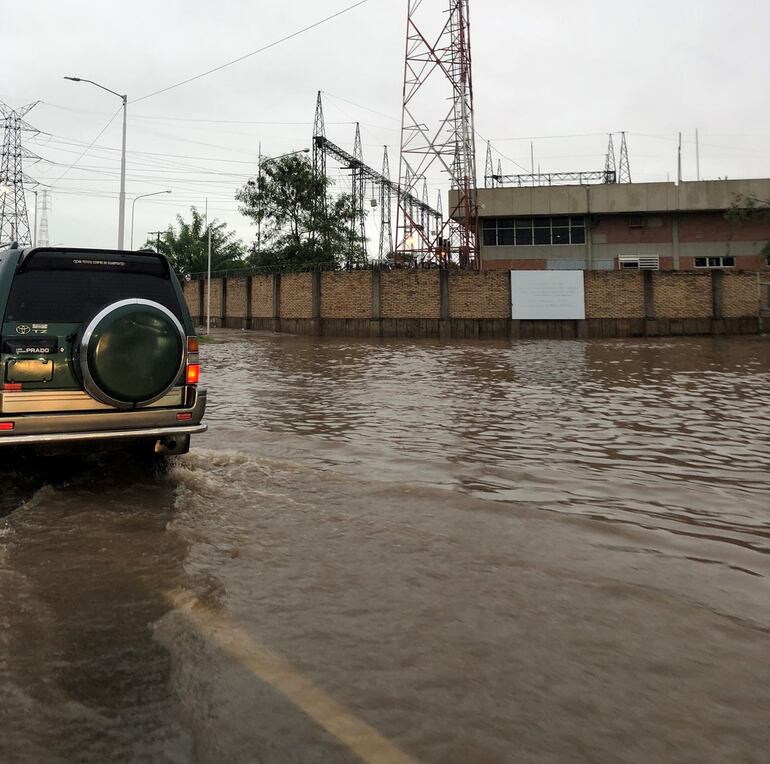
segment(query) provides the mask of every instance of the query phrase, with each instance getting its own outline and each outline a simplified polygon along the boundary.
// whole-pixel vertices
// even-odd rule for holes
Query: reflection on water
[[[595,342],[442,343],[374,342],[223,333],[203,348],[211,430],[163,476],[152,476],[119,457],[5,463],[0,498],[0,761],[352,762],[358,759],[339,728],[339,718],[399,751],[426,762],[677,761],[768,761],[770,698],[769,493],[770,485],[770,341],[754,338]],[[178,602],[200,608],[192,618]]]
[[[760,338],[734,338],[608,342],[523,342],[508,344],[373,343],[254,337],[206,347],[208,373],[217,380],[209,420],[240,428],[311,437],[307,451],[379,477],[444,487],[500,502],[535,502],[540,508],[671,530],[678,533],[712,536],[759,551],[767,551],[770,522],[766,509],[770,478],[770,417],[766,403],[770,380],[770,343]]]

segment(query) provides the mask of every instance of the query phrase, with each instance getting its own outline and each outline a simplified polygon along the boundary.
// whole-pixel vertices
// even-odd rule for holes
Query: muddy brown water
[[[211,430],[164,475],[155,475],[120,455],[3,461],[0,487],[0,761],[345,762],[358,760],[448,762],[659,761],[770,762],[770,340],[755,337],[599,342],[433,343],[346,341],[229,332],[203,347]]]

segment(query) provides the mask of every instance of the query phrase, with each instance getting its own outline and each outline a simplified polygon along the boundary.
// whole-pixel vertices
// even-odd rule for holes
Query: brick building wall
[[[228,317],[237,318],[245,318],[247,315],[247,292],[246,294],[247,280],[244,278],[228,278],[227,283],[227,313]]]
[[[711,317],[713,310],[713,303],[710,273],[700,273],[666,272],[668,273],[653,273],[654,308],[656,317],[681,318]]]
[[[756,274],[747,273],[725,273],[723,280],[722,312],[725,317],[739,317],[756,315],[759,307],[759,293]]]
[[[598,216],[596,224],[591,231],[595,243],[632,245],[639,244],[670,244],[673,239],[672,215],[630,216],[626,215]],[[638,227],[629,224],[633,221],[640,221],[644,224]]]
[[[645,306],[643,276],[642,272],[606,272],[597,271],[585,273],[585,284],[586,318],[612,318],[616,319],[645,317]]]
[[[252,277],[251,289],[252,309],[252,317],[259,318],[271,318],[274,316],[273,299],[273,277],[270,275],[256,275]]]
[[[371,317],[372,309],[372,271],[360,271],[358,272],[325,272],[321,274],[320,315],[324,318],[340,318],[367,319]]]
[[[495,271],[476,273],[457,271],[450,271],[448,276],[449,284],[449,318],[509,318],[511,311],[509,277],[507,273]]]
[[[394,271],[381,273],[381,318],[413,318],[436,319],[440,318],[440,292],[438,271]]]
[[[281,276],[280,313],[281,318],[305,319],[313,317],[312,308],[312,283],[313,273],[292,273]]]

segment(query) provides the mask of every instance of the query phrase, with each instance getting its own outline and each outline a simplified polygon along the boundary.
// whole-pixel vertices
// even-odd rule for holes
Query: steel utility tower
[[[619,158],[618,183],[631,183],[631,176],[629,158],[625,130],[621,134],[620,156]]]
[[[40,215],[39,228],[37,238],[37,246],[44,247],[49,246],[50,239],[49,234],[49,226],[48,213],[51,211],[49,190],[43,189],[40,195]]]
[[[608,147],[605,159],[605,172],[609,178],[611,173],[616,176],[616,158],[613,139],[613,133],[608,133]]]
[[[21,136],[23,132],[39,133],[39,131],[24,120],[25,115],[40,101],[37,101],[15,110],[0,101],[0,114],[4,130],[2,149],[0,156],[0,244],[7,245],[16,242],[23,246],[32,244],[32,240],[25,194],[24,184],[37,185],[36,181],[23,173],[22,164],[23,159],[37,161],[41,158],[26,149],[21,145]]]
[[[365,195],[365,179],[360,124],[356,121],[353,156],[356,161],[350,164],[351,176],[351,190],[352,216],[350,230],[350,267],[355,252],[366,262],[366,245],[364,201]]]
[[[381,263],[393,252],[393,241],[391,215],[392,207],[392,197],[391,188],[389,184],[390,178],[390,173],[389,160],[387,146],[384,147],[382,170],[382,177],[389,183],[383,183],[379,184],[380,224],[380,231],[378,257]]]
[[[476,267],[478,263],[475,141],[474,129],[469,10],[469,0],[445,0],[445,18],[441,21],[439,4],[441,0],[408,0],[399,182],[401,190],[397,214],[397,238],[396,251],[405,260],[443,262],[453,258],[465,267]],[[424,229],[407,196],[418,196],[416,187],[422,177],[436,178],[438,172],[446,173],[454,194],[448,218],[432,237]]]
[[[328,250],[328,232],[326,224],[327,216],[326,173],[326,154],[324,150],[325,134],[325,122],[324,118],[321,92],[319,89],[317,96],[312,141],[313,179],[316,186],[313,214],[312,236],[314,252],[318,244],[317,240],[319,227],[323,226],[323,247]]]

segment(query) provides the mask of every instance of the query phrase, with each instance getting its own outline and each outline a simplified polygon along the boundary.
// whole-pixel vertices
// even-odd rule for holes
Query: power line
[[[248,58],[268,50],[322,25],[370,1],[368,0],[359,0],[353,4],[341,10],[262,47],[202,73],[196,75],[174,84],[148,94],[132,101],[129,103],[137,103],[202,78],[240,62]]]
[[[108,121],[90,143],[86,147],[74,162],[70,165],[67,168],[52,185],[53,186],[64,178],[65,175],[73,168],[74,168],[107,129],[123,107],[121,105],[110,118]]]

